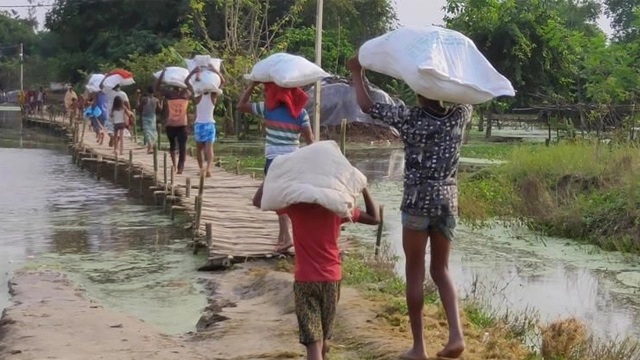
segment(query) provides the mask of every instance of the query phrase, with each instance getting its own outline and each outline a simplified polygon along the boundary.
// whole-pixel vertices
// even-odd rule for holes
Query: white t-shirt
[[[113,112],[113,122],[114,124],[118,124],[125,123],[125,110],[116,110],[114,111]]]
[[[107,90],[106,92],[105,90],[107,97],[107,110],[110,115],[113,105],[115,98],[119,96],[123,101],[123,103],[129,101],[127,94],[123,91],[121,90],[117,91],[111,90]]]

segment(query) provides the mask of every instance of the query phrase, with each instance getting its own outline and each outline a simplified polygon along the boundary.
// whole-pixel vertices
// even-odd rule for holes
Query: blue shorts
[[[401,217],[402,226],[409,229],[420,231],[435,230],[440,232],[447,237],[448,241],[453,241],[455,238],[456,218],[450,215],[434,218],[433,219],[427,216],[412,215],[402,212]]]
[[[194,138],[196,142],[200,143],[215,142],[216,134],[216,127],[214,122],[198,123],[197,121],[194,125]]]

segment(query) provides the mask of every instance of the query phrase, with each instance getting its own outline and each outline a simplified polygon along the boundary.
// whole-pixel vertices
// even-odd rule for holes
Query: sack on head
[[[306,86],[331,76],[321,68],[303,57],[284,53],[276,53],[256,63],[252,69],[250,74],[245,75],[245,79],[252,81],[261,83],[274,82],[280,87],[289,88]]]
[[[262,211],[278,210],[297,203],[311,203],[318,204],[328,209],[341,217],[350,218],[356,203],[356,199],[367,184],[367,179],[360,171],[351,165],[341,152],[335,141],[320,141],[285,155],[281,155],[275,158],[264,181],[263,194],[261,205]]]
[[[434,26],[408,27],[395,30],[366,42],[359,50],[359,60],[363,67],[402,80],[417,93],[429,99],[466,104],[479,104],[500,96],[514,96],[515,92],[511,83],[492,66],[469,38],[456,31]]]
[[[220,77],[215,73],[209,70],[203,70],[198,75],[194,75],[190,78],[189,82],[194,91],[196,96],[199,96],[205,93],[211,92],[219,94],[222,94],[222,90],[220,89],[221,81]]]
[[[163,79],[163,83],[167,85],[172,86],[183,88],[186,88],[186,84],[185,81],[189,74],[189,72],[186,68],[171,66],[173,67],[167,67]],[[155,79],[159,78],[162,71],[161,70],[154,73],[153,75]]]
[[[90,93],[96,93],[100,91],[100,84],[105,77],[105,75],[101,74],[92,74],[89,79],[85,87]]]
[[[126,86],[133,85],[135,82],[133,78],[133,74],[127,70],[121,69],[114,69],[107,74],[108,76],[104,81],[103,85],[109,88],[113,88],[117,86]]]

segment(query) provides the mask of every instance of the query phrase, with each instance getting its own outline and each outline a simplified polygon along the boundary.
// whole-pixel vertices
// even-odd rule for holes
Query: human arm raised
[[[252,105],[249,101],[252,93],[255,88],[259,83],[255,82],[250,82],[246,88],[236,106],[236,110],[245,113],[253,113]]]

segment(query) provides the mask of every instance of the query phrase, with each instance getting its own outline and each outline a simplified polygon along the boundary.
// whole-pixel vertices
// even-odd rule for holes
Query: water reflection
[[[0,180],[5,186],[0,201],[0,310],[9,303],[6,286],[11,272],[20,266],[35,263],[66,270],[87,289],[89,295],[107,305],[133,314],[169,333],[182,333],[193,329],[207,300],[195,282],[195,269],[204,259],[191,256],[185,249],[184,235],[169,219],[154,208],[143,205],[127,197],[126,191],[107,182],[98,182],[72,164],[65,145],[58,139],[33,130],[22,129],[16,116],[11,120],[0,121]],[[34,149],[24,149],[28,146],[41,147]]]
[[[574,315],[582,319],[600,336],[613,336],[640,335],[640,288],[629,286],[617,280],[616,276],[623,272],[640,273],[639,257],[624,256],[618,253],[603,252],[592,246],[579,246],[572,241],[538,236],[523,229],[498,226],[489,229],[473,230],[463,225],[459,228],[451,260],[451,270],[462,294],[468,294],[474,291],[498,309],[523,310],[537,309],[543,320],[552,320],[560,316]],[[370,189],[375,199],[385,205],[385,237],[390,243],[391,251],[399,256],[397,271],[402,275],[404,271],[404,260],[401,244],[401,231],[399,207],[402,193],[402,168],[395,159],[401,158],[397,151],[389,151],[386,155],[377,153],[371,156],[355,153],[352,162],[373,182]],[[375,238],[374,231],[366,227],[346,227],[346,232],[358,233],[372,242]]]

